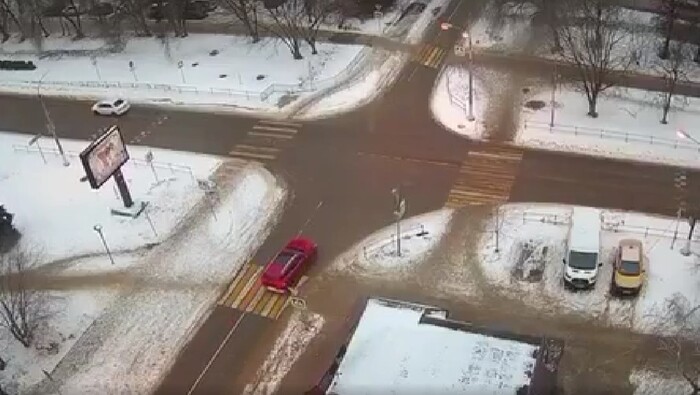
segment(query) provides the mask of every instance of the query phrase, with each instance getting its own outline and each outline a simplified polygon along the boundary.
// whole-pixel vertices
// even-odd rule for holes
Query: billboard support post
[[[125,207],[130,209],[134,204],[130,193],[127,185],[120,168],[115,171],[113,175]]]

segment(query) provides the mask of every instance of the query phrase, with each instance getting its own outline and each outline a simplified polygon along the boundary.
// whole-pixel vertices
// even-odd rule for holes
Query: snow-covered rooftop
[[[492,394],[515,394],[519,387],[529,385],[536,365],[536,352],[539,346],[523,342],[499,338],[440,325],[445,320],[438,315],[428,314],[431,318],[420,320],[424,315],[431,312],[434,308],[370,298],[327,393],[342,395],[350,394],[457,393]]]

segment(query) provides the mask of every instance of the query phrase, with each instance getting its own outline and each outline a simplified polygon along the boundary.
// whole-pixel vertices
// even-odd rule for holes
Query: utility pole
[[[37,88],[37,92],[38,98],[42,107],[46,121],[46,126],[48,131],[53,137],[57,146],[58,151],[62,158],[63,164],[65,166],[69,166],[69,163],[67,159],[62,146],[56,132],[55,126],[52,120],[48,109],[43,100],[41,93],[41,85],[45,76],[47,75],[48,71],[46,71],[42,76],[39,81]]]
[[[552,85],[550,105],[551,109],[550,110],[550,128],[554,127],[556,101],[555,100],[555,94],[558,80],[556,63],[555,62],[552,77]]]
[[[469,68],[469,91],[468,104],[469,108],[468,121],[474,121],[475,118],[473,114],[473,52],[472,39],[470,34],[467,30],[464,33],[468,39],[468,46]]]

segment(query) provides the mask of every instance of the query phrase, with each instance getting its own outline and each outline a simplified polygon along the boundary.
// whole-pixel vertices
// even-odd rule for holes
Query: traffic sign
[[[454,51],[456,56],[460,56],[461,57],[466,56],[466,48],[462,46],[459,45],[454,47]]]

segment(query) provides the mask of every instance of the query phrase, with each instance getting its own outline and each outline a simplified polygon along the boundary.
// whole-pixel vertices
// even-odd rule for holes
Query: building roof
[[[519,388],[529,385],[535,368],[538,345],[464,330],[456,327],[455,321],[446,320],[446,313],[429,307],[371,298],[367,304],[326,394],[348,395],[353,394],[430,394],[434,393],[515,394]]]

